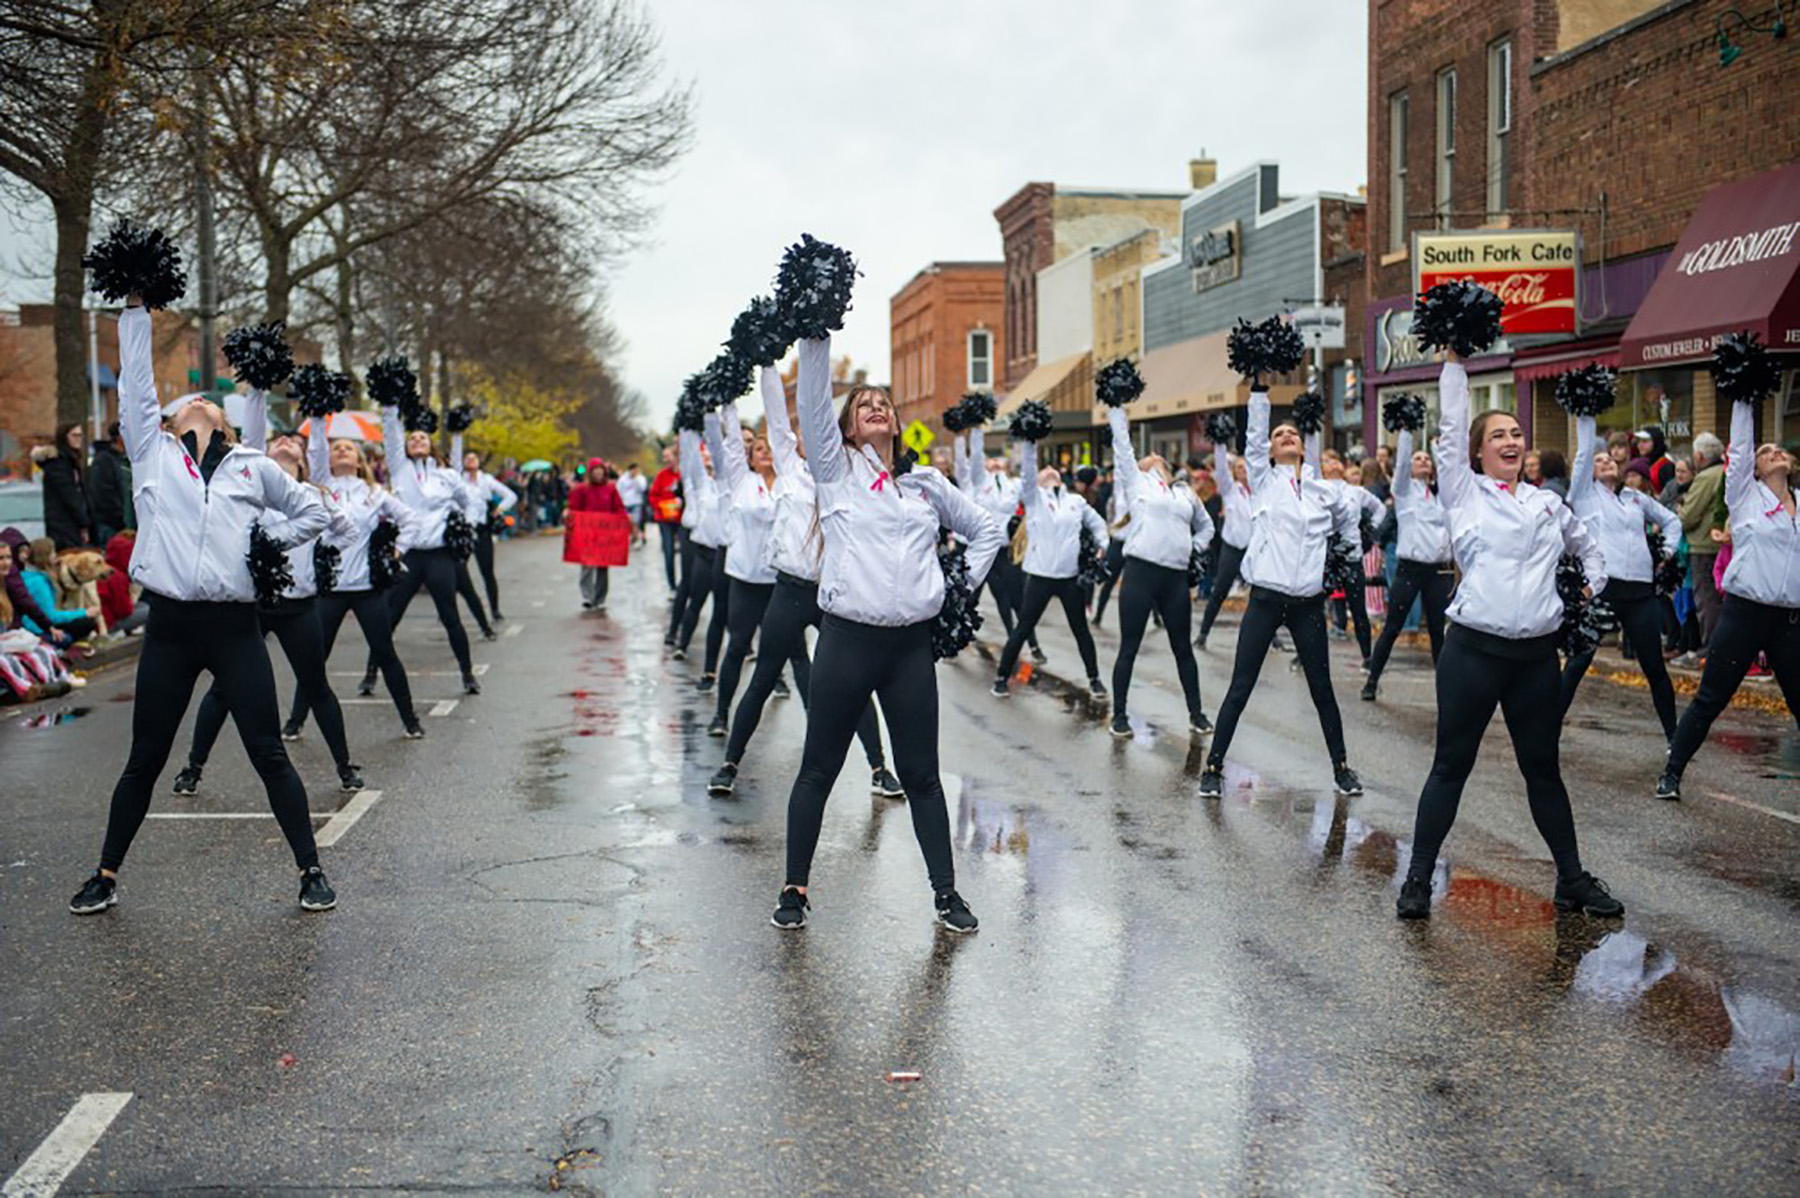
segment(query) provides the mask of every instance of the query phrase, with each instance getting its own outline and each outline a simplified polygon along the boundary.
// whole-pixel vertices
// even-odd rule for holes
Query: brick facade
[[[1006,266],[1003,262],[937,262],[921,271],[890,299],[891,388],[901,426],[918,418],[942,436],[941,414],[970,390],[995,390],[1008,343],[1003,333]],[[970,334],[984,332],[989,339],[986,380],[971,378]]]

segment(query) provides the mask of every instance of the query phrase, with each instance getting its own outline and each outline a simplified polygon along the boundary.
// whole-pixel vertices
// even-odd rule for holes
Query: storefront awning
[[[1226,329],[1215,333],[1171,344],[1145,353],[1139,367],[1145,382],[1144,394],[1127,409],[1133,420],[1153,419],[1239,407],[1248,403],[1249,387],[1229,366]],[[1271,400],[1276,407],[1291,403],[1305,388],[1296,385],[1278,384],[1270,386]],[[1095,424],[1105,423],[1104,408],[1095,407]]]
[[[1522,388],[1540,379],[1552,377],[1580,367],[1595,365],[1618,369],[1620,358],[1617,337],[1603,339],[1567,342],[1520,350],[1516,353],[1512,363],[1513,381]]]
[[[1621,343],[1621,366],[1630,369],[1698,362],[1708,359],[1718,338],[1740,329],[1755,332],[1773,350],[1800,350],[1800,163],[1709,190],[1629,327]]]
[[[1056,388],[1067,380],[1090,357],[1086,352],[1064,358],[1052,363],[1039,365],[1029,372],[998,407],[997,419],[1008,417],[1027,401],[1048,399]]]

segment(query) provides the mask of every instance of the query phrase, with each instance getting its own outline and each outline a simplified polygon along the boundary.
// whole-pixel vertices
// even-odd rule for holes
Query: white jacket
[[[678,435],[679,464],[684,496],[683,524],[698,545],[716,549],[728,545],[728,536],[719,488],[713,476],[708,473],[700,450],[701,434],[685,430]],[[707,413],[709,419],[716,420],[716,414]]]
[[[182,443],[163,430],[153,374],[151,313],[139,307],[122,312],[118,324],[121,360],[119,399],[122,430],[133,473],[133,495],[140,524],[129,571],[133,580],[150,592],[182,601],[254,602],[255,592],[247,560],[251,524],[256,523],[283,548],[315,538],[326,527],[328,516],[318,493],[294,480],[260,452],[239,445],[227,451],[208,483]]]
[[[1246,549],[1250,543],[1252,524],[1252,495],[1248,485],[1238,483],[1231,474],[1228,450],[1223,442],[1215,442],[1214,455],[1214,474],[1224,511],[1224,521],[1221,535],[1225,544],[1241,550]]]
[[[1608,582],[1604,556],[1582,523],[1556,494],[1521,481],[1511,490],[1473,469],[1469,459],[1470,401],[1466,372],[1460,362],[1446,361],[1441,374],[1438,452],[1440,496],[1448,514],[1455,560],[1463,575],[1447,614],[1454,624],[1508,639],[1532,639],[1558,631],[1565,611],[1555,585],[1558,564],[1565,551],[1580,556],[1590,588],[1598,595]]]
[[[895,479],[868,447],[855,449],[845,443],[831,404],[829,338],[799,342],[799,417],[816,485],[823,553],[818,603],[824,613],[869,625],[900,628],[936,618],[944,602],[944,580],[937,556],[938,530],[943,525],[969,539],[966,560],[971,585],[982,583],[1005,539],[999,524],[933,468],[920,466]]]
[[[1399,532],[1397,551],[1399,559],[1438,565],[1446,565],[1453,561],[1448,516],[1441,499],[1430,487],[1412,478],[1413,432],[1409,429],[1399,433],[1394,461],[1396,469],[1392,489]]]
[[[979,426],[968,431],[966,452],[962,455],[962,473],[956,481],[959,488],[983,509],[996,517],[1003,534],[1012,517],[1019,511],[1021,482],[1005,471],[989,471],[986,464],[984,432]]]
[[[359,475],[333,476],[330,472],[330,449],[324,421],[311,421],[308,446],[309,474],[320,486],[333,519],[321,539],[340,550],[335,593],[356,593],[371,589],[369,552],[372,536],[384,517],[399,526],[401,545],[410,544],[416,533],[418,520],[413,511],[389,491],[366,482]]]
[[[470,490],[463,482],[460,471],[441,466],[433,458],[409,459],[405,451],[406,434],[397,406],[381,407],[384,440],[387,456],[389,479],[395,493],[415,514],[417,519],[406,547],[428,550],[443,547],[447,517],[453,509],[466,515],[470,506]]]
[[[1271,409],[1267,391],[1253,388],[1249,398],[1245,458],[1252,499],[1252,534],[1239,574],[1251,585],[1303,600],[1322,593],[1329,538],[1333,533],[1356,540],[1360,505],[1349,502],[1344,492],[1321,479],[1303,463],[1299,473],[1273,464],[1270,454]]]
[[[728,576],[750,584],[769,585],[775,582],[770,542],[777,509],[773,493],[762,477],[749,469],[734,402],[722,406],[716,419],[709,419],[706,426],[709,445],[715,464],[721,469],[730,548],[725,568]]]
[[[1732,557],[1722,578],[1724,592],[1760,603],[1786,608],[1800,608],[1800,515],[1790,516],[1770,488],[1755,478],[1754,414],[1751,405],[1734,402],[1724,484],[1732,537]]]
[[[779,371],[773,365],[761,368],[759,379],[777,477],[773,490],[776,513],[770,536],[770,559],[773,570],[817,584],[820,575],[822,545],[817,534],[816,490],[809,465],[802,455],[790,422],[784,388]]]
[[[1070,493],[1061,486],[1046,491],[1038,486],[1036,444],[1027,440],[1021,447],[1021,492],[1027,541],[1022,567],[1025,572],[1042,578],[1061,579],[1073,578],[1078,574],[1080,563],[1080,534],[1083,527],[1088,528],[1103,553],[1108,541],[1106,524],[1095,509],[1081,497]]]
[[[471,473],[461,467],[464,455],[464,433],[452,434],[450,458],[460,473],[460,478],[468,494],[469,505],[464,514],[470,523],[478,528],[490,521],[490,504],[495,514],[503,514],[517,505],[518,495],[490,473],[479,469]]]
[[[1122,496],[1121,509],[1131,517],[1125,551],[1126,558],[1137,558],[1156,565],[1186,572],[1193,553],[1205,551],[1213,538],[1214,526],[1210,514],[1189,488],[1164,482],[1140,471],[1130,437],[1128,418],[1122,406],[1108,409],[1114,459],[1115,493]]]
[[[314,554],[321,537],[289,547],[285,554],[293,581],[282,593],[282,598],[295,599],[313,598],[318,592]],[[266,454],[268,433],[267,394],[262,389],[252,388],[246,400],[242,442],[249,448]],[[327,498],[328,523],[326,532],[343,536],[349,529],[348,523]],[[314,419],[311,424],[314,431],[319,431],[325,422]],[[309,479],[314,480],[321,476],[312,469],[309,461],[308,470]],[[324,493],[313,481],[307,484]]]
[[[1646,536],[1646,524],[1654,523],[1661,527],[1668,550],[1673,553],[1683,533],[1680,516],[1643,493],[1625,487],[1616,493],[1596,481],[1593,468],[1598,441],[1595,416],[1578,417],[1578,449],[1571,476],[1568,503],[1600,548],[1609,578],[1641,583],[1653,582],[1655,566]]]

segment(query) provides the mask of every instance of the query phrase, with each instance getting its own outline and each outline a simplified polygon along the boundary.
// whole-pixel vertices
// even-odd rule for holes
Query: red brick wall
[[[942,436],[941,414],[967,391],[967,339],[970,329],[985,328],[993,337],[993,390],[1005,363],[1005,263],[938,263],[923,271],[890,300],[891,387],[902,426],[918,418]]]
[[[1054,185],[1050,183],[1028,183],[994,211],[1002,236],[1004,263],[1004,316],[1001,326],[1008,356],[1001,359],[1000,390],[1010,390],[1036,366],[1036,272],[1055,263]]]

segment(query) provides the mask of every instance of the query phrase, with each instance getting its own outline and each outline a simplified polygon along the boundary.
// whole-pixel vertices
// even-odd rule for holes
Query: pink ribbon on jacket
[[[877,492],[884,492],[885,483],[889,480],[890,476],[888,471],[882,470],[871,486],[870,490]]]

